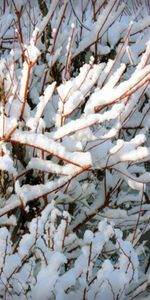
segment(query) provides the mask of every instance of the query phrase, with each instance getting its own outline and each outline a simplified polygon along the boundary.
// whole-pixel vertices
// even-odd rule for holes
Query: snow
[[[93,112],[95,108],[95,107],[105,105],[109,105],[109,104],[122,99],[125,98],[128,93],[128,91],[132,92],[132,90],[134,87],[142,84],[142,81],[149,80],[150,75],[149,74],[150,70],[150,66],[148,65],[139,72],[137,71],[132,75],[130,79],[124,82],[120,83],[120,85],[112,89],[108,90],[103,89],[94,93],[93,93],[85,107],[85,113],[88,114]]]
[[[46,1],[47,9],[43,11],[37,1],[14,0],[10,3],[6,1],[0,5],[0,40],[1,44],[0,73],[0,226],[0,297],[10,300],[41,299],[73,300],[80,299],[96,300],[136,298],[141,291],[141,298],[147,295],[149,280],[147,268],[149,253],[143,234],[149,231],[150,206],[149,199],[150,174],[149,170],[150,152],[149,90],[150,72],[150,53],[149,8],[146,2],[130,0],[92,1],[84,0]]]
[[[118,138],[117,143],[113,148],[111,148],[109,152],[111,153],[109,154],[114,154],[120,150],[123,146],[124,145],[124,141],[119,139]]]
[[[77,50],[74,56],[76,56],[81,52],[85,50],[88,46],[94,44],[94,43],[97,39],[98,38],[96,37],[101,38],[104,33],[111,25],[114,21],[120,15],[123,10],[125,6],[124,3],[121,4],[115,12],[116,5],[115,1],[110,2],[112,3],[108,3],[108,4],[101,14],[99,16],[96,22],[93,24],[91,32],[80,42]],[[110,13],[111,11],[111,15],[110,17]],[[113,10],[113,14],[112,12]],[[109,15],[109,19],[108,17]]]
[[[10,155],[5,154],[4,156],[0,156],[0,169],[3,170],[7,171],[8,173],[16,175],[14,174],[16,174],[16,170],[13,165],[13,160],[8,156]]]
[[[143,54],[141,60],[136,69],[139,70],[140,70],[146,66],[144,65],[146,65],[149,58],[150,52],[150,41],[148,41],[147,44],[145,53]]]
[[[8,218],[6,214],[5,216],[1,217],[0,218],[0,224],[1,226],[5,226],[5,224],[12,226],[10,225],[15,226],[17,225],[17,221],[15,216],[13,215],[9,217]]]
[[[109,59],[106,65],[104,63],[104,67],[105,67],[103,71],[99,77],[98,84],[99,89],[101,88],[105,80],[109,74],[113,66],[114,62],[113,60]]]
[[[67,161],[72,164],[78,166],[86,166],[91,164],[91,157],[89,152],[81,153],[81,151],[79,156],[78,154],[80,153],[76,152],[72,153],[67,152],[63,146],[61,144],[50,139],[44,135],[40,134],[37,135],[37,134],[29,132],[20,132],[19,130],[15,130],[17,131],[13,134],[12,140],[19,143],[24,144],[30,145],[32,147],[36,147],[34,148],[40,149],[57,157],[63,159],[61,160]]]
[[[119,105],[114,105],[112,109],[110,111],[106,112],[103,114],[89,114],[87,119],[86,113],[85,116],[84,114],[82,119],[74,120],[71,121],[60,128],[54,133],[51,134],[52,137],[56,140],[70,134],[71,133],[77,131],[82,130],[85,128],[87,128],[95,124],[99,124],[107,120],[110,120],[116,118],[118,114],[120,114],[124,108],[124,105],[122,104],[117,104]]]
[[[92,242],[93,238],[93,232],[89,230],[86,230],[86,231],[84,235],[84,240],[85,244],[90,244]]]
[[[13,15],[9,13],[9,6],[6,10],[4,15],[0,17],[0,29],[1,27],[0,34],[0,40],[6,32],[9,27],[11,24],[13,20]],[[7,17],[7,21],[6,23],[6,19]]]
[[[76,172],[79,171],[79,167],[76,167],[68,164],[64,166],[61,166],[57,164],[50,161],[45,160],[45,161],[39,158],[32,158],[29,163],[27,168],[30,169],[35,169],[52,173],[57,174],[68,175],[72,175]]]
[[[13,128],[17,127],[17,120],[14,115],[14,117],[8,117],[0,115],[0,137],[4,136],[3,135],[7,137],[8,135],[9,137],[9,135],[13,129]]]
[[[40,271],[37,277],[37,282],[32,291],[32,298],[35,299],[41,299],[41,297],[44,297],[44,299],[48,299],[51,294],[55,284],[59,275],[58,270],[60,266],[62,263],[66,263],[66,259],[64,255],[60,253],[55,252],[52,256],[49,262],[49,265],[45,268]],[[47,279],[48,277],[48,281]]]
[[[103,87],[103,91],[107,91],[108,89],[108,92],[111,88],[115,87],[116,83],[117,84],[125,70],[126,66],[125,64],[121,64],[119,68],[118,66],[118,69],[112,74],[114,75],[111,75],[108,83],[106,83],[104,89]]]
[[[4,269],[3,271],[7,279],[8,278],[9,278],[16,268],[17,267],[20,265],[21,267],[21,260],[19,256],[20,255],[15,254],[11,254],[13,255],[7,257],[6,260],[5,264]]]
[[[4,207],[0,208],[0,216],[2,216],[6,214],[10,211],[18,207],[19,205],[20,207],[21,202],[19,198],[15,195],[11,195],[11,196],[7,202]]]
[[[55,9],[58,3],[58,0],[56,1],[57,0],[53,0],[51,3],[50,8],[49,6],[49,11],[45,17],[44,17],[42,21],[39,21],[36,25],[35,31],[37,32],[37,29],[39,33],[38,36],[39,37],[50,20],[54,11],[55,11]]]
[[[20,188],[16,190],[16,191],[24,206],[25,207],[30,200],[34,201],[34,200],[43,196],[43,194],[51,193],[54,189],[54,191],[60,188],[60,186],[66,185],[65,184],[69,181],[65,178],[64,177],[60,178],[56,181],[47,182],[46,184],[35,185],[31,186],[29,185],[24,185]]]
[[[24,97],[26,89],[26,84],[28,79],[29,67],[28,63],[26,61],[23,63],[23,67],[21,77],[20,88],[19,93],[19,97],[22,103],[24,102]],[[28,53],[27,51],[27,55],[29,55]]]
[[[135,150],[132,150],[127,153],[123,153],[120,157],[121,161],[136,161],[150,157],[150,150],[148,148],[144,147],[139,147]]]
[[[33,45],[35,44],[32,44],[28,46],[25,51],[25,55],[27,59],[29,64],[31,63],[34,64],[40,55],[40,52],[38,48]]]
[[[44,96],[42,96],[40,97],[40,101],[38,105],[37,104],[36,112],[34,118],[33,117],[28,119],[27,121],[27,125],[34,131],[36,130],[40,119],[42,116],[43,112],[51,98],[53,94],[56,84],[56,82],[55,82],[50,85],[48,85],[44,92]]]

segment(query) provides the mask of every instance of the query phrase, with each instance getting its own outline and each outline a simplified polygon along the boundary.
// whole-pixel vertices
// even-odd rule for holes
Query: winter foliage
[[[73,300],[97,300],[150,299],[150,254],[147,239],[150,228],[150,145],[149,141],[150,123],[150,0],[139,1],[111,0],[2,0],[0,6],[0,165],[0,298],[8,300],[14,299]]]

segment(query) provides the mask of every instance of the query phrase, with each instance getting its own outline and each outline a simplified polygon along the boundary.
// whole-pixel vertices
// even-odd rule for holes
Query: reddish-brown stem
[[[21,16],[23,8],[23,7],[22,5],[20,11],[16,11],[16,14],[18,22],[18,30],[20,37],[21,42],[23,45],[23,39],[21,25]]]
[[[16,130],[17,128],[17,124],[11,131],[8,135],[5,136],[4,134],[2,138],[0,138],[0,141],[4,140],[5,142],[9,141],[11,137]]]
[[[65,242],[65,238],[67,234],[68,220],[66,217],[65,222],[65,226],[64,233],[62,241],[62,250],[63,250]]]
[[[30,62],[28,65],[27,74],[24,93],[23,100],[23,102],[21,110],[20,118],[22,121],[23,117],[25,108],[26,102],[28,91],[28,87],[30,79],[30,75],[31,69],[32,64]]]
[[[97,15],[103,7],[107,1],[105,0],[102,2],[104,3],[101,3],[99,7],[98,7],[96,11],[95,9],[95,18]]]
[[[18,25],[18,29],[19,43],[21,45],[23,45],[23,38],[21,24],[21,17],[23,9],[23,5],[22,5],[20,10],[18,11],[17,9],[16,12],[17,19]],[[24,56],[22,51],[22,62],[24,62]]]
[[[54,39],[52,47],[50,53],[52,55],[54,55],[54,51],[57,38],[61,25],[64,18],[68,3],[66,3],[66,4],[63,11],[61,18],[56,31],[54,35]]]
[[[114,104],[119,101],[124,99],[125,98],[130,96],[140,88],[146,83],[150,81],[150,76],[148,75],[147,75],[145,80],[140,80],[135,83],[132,87],[125,92],[119,97],[118,97],[112,101],[106,104],[97,106],[95,107],[95,111],[96,113],[113,104]]]
[[[79,18],[74,8],[72,1],[70,0],[70,5],[71,3],[72,10],[74,14],[81,26],[81,28],[84,28],[89,31],[91,30],[86,26],[85,26],[81,20]]]
[[[75,29],[73,26],[72,31],[72,32],[69,43],[69,48],[67,52],[67,57],[65,67],[64,76],[65,80],[68,80],[69,79],[68,76],[70,72],[69,71],[70,66],[71,62],[71,57],[72,59],[71,55],[72,57],[71,51],[74,39],[74,35]]]
[[[44,198],[44,197],[52,193],[58,192],[61,189],[65,187],[68,183],[68,182],[72,180],[79,175],[88,170],[91,168],[91,165],[83,167],[80,171],[77,172],[70,178],[65,182],[61,184],[55,188],[48,192],[42,194],[35,198],[28,201],[27,204],[29,204],[41,198],[45,199]],[[13,207],[9,207],[9,205],[6,205],[6,208],[2,208],[2,213],[0,208],[0,217],[6,214],[11,212],[19,207],[24,207],[22,202],[20,198],[20,203],[16,203]]]
[[[99,34],[100,36],[100,33],[109,17],[113,9],[116,4],[117,0],[115,0],[115,1],[111,7],[110,10],[107,15],[104,21],[98,31],[96,37],[96,39],[87,46],[89,48],[97,42],[98,42],[100,38]],[[78,54],[73,55],[73,59],[79,55],[80,55],[80,53],[76,53]],[[84,50],[86,50],[85,48]]]
[[[130,35],[132,27],[132,23],[128,28],[127,32],[124,38],[122,45],[119,50],[117,54],[116,55],[115,59],[110,70],[103,83],[104,86],[104,84],[110,75],[112,71],[114,68],[114,67],[119,59],[121,60],[121,58],[122,58],[124,54],[126,49],[125,45],[126,45]]]
[[[135,228],[132,240],[132,244],[133,244],[136,238],[137,229],[139,224],[141,214],[143,202],[143,198],[144,188],[144,183],[143,185],[143,191],[140,204],[138,216]]]
[[[21,143],[17,140],[16,141],[13,137],[11,138],[10,139],[10,140],[12,143],[21,144],[37,149],[38,150],[40,150],[50,154],[56,157],[61,160],[62,160],[68,163],[78,167],[82,169],[83,168],[85,168],[79,164],[75,162],[73,162],[73,161],[59,155],[57,155],[57,154],[50,151],[46,149],[41,148],[43,147],[32,145],[33,144],[23,142]]]

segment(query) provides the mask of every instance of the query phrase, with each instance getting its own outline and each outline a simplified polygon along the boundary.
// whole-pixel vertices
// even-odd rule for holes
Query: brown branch
[[[95,111],[96,113],[102,110],[110,105],[112,105],[118,102],[118,101],[125,100],[123,99],[130,96],[134,93],[146,83],[150,81],[150,76],[149,74],[147,75],[145,80],[141,80],[137,81],[134,85],[120,96],[106,104],[102,105],[95,106]]]
[[[20,119],[21,121],[23,118],[24,113],[27,97],[28,91],[28,87],[30,79],[31,66],[32,66],[29,62],[27,72],[27,76],[25,85],[25,89],[23,98],[23,102],[21,110]]]

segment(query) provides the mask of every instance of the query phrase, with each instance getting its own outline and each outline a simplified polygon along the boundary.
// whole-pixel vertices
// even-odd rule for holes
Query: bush
[[[149,231],[150,208],[149,199],[149,184],[150,180],[149,165],[150,156],[149,139],[149,119],[150,43],[149,39],[150,7],[148,1],[121,1],[117,0],[103,1],[61,0],[54,1],[3,0],[0,5],[0,25],[1,49],[0,72],[0,181],[0,295],[2,299],[97,299],[129,299],[149,297],[149,269],[150,255],[146,237]]]

